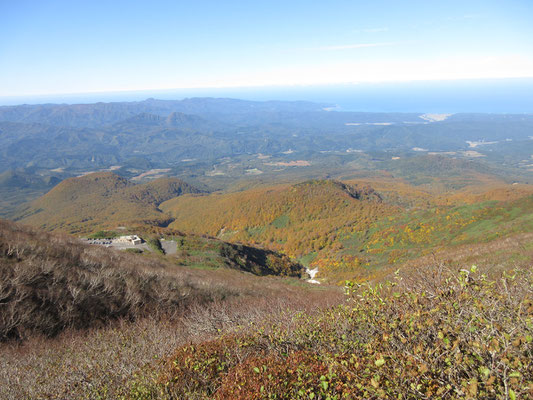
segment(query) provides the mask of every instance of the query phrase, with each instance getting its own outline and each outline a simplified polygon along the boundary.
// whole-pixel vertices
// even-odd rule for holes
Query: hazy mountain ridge
[[[149,99],[138,102],[128,102],[81,104],[70,105],[66,104],[27,105],[17,106],[0,106],[0,120],[15,122],[38,122],[50,125],[93,128],[114,123],[133,117],[138,114],[147,113],[165,116],[175,112],[190,114],[218,114],[229,113],[266,112],[287,109],[293,111],[319,111],[323,106],[309,102],[282,102],[278,101],[262,102],[256,102],[233,99],[193,98],[181,100],[163,100]]]
[[[79,172],[93,171],[123,164],[136,157],[159,168],[180,168],[181,160],[199,159],[213,164],[219,159],[260,153],[266,155],[285,156],[289,152],[308,157],[319,157],[325,153],[388,152],[392,155],[411,156],[426,152],[449,153],[448,156],[467,158],[485,158],[499,167],[505,165],[514,168],[515,172],[529,174],[527,163],[523,163],[514,156],[527,157],[527,152],[533,153],[533,142],[529,137],[533,128],[532,115],[456,114],[436,122],[428,122],[417,113],[366,113],[323,111],[320,104],[301,102],[254,102],[230,99],[196,98],[176,101],[150,99],[142,102],[0,107],[0,172],[9,169],[35,167],[52,169],[65,168]]]
[[[62,180],[53,176],[48,176],[44,177],[29,173],[23,170],[8,170],[0,174],[0,189],[20,189],[31,188],[48,189],[53,187]]]

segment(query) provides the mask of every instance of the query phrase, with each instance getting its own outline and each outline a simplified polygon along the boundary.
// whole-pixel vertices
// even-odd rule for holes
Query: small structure
[[[129,235],[125,236],[119,236],[121,237],[114,239],[115,243],[122,243],[126,244],[139,245],[142,243],[142,239],[141,239],[136,235]]]

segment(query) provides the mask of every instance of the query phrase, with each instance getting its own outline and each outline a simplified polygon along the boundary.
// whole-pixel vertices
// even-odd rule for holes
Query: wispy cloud
[[[465,14],[463,15],[456,16],[450,17],[448,17],[447,20],[454,21],[466,20],[477,19],[481,19],[485,17],[483,14]]]
[[[353,33],[376,33],[385,32],[389,31],[389,27],[374,27],[370,28],[363,28],[354,30]]]
[[[398,44],[394,42],[381,42],[379,43],[360,43],[354,44],[336,45],[320,47],[317,49],[325,51],[331,51],[346,50],[353,49],[368,48],[375,47],[392,46]]]
[[[385,32],[389,30],[389,28],[387,27],[378,27],[374,28],[371,28],[363,29],[360,31],[367,33],[372,33]]]

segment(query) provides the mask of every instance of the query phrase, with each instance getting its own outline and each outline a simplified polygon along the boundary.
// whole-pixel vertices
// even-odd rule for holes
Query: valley
[[[434,156],[427,161],[433,165],[444,164],[442,177],[435,173],[421,177],[419,172],[414,176],[407,167],[402,175],[395,177],[385,174],[348,180],[323,179],[305,180],[299,183],[273,184],[267,180],[251,185],[244,180],[234,184],[233,189],[208,193],[174,178],[158,178],[143,184],[136,184],[111,172],[95,173],[65,180],[43,197],[28,204],[15,220],[44,229],[84,235],[100,231],[140,233],[154,231],[160,239],[175,240],[174,234],[201,235],[234,243],[260,247],[282,253],[312,270],[319,270],[313,280],[323,283],[342,283],[345,279],[371,280],[384,278],[393,268],[405,266],[430,254],[440,254],[468,244],[490,243],[498,239],[529,232],[533,229],[533,202],[533,185],[506,183],[505,179],[480,171],[475,163],[463,164]]]
[[[133,234],[157,229],[162,239],[173,240],[172,232],[204,236],[280,252],[316,272],[315,282],[336,284],[348,279],[368,280],[384,278],[390,270],[431,254],[442,253],[470,243],[488,242],[532,230],[530,222],[532,186],[528,161],[533,155],[533,145],[529,133],[533,126],[531,115],[363,113],[325,111],[323,104],[303,102],[253,102],[229,99],[198,98],[173,101],[152,99],[131,103],[0,107],[0,122],[13,133],[0,135],[0,139],[16,147],[26,132],[51,144],[48,151],[59,151],[65,136],[70,150],[81,162],[53,156],[54,166],[33,158],[31,166],[21,164],[22,158],[2,174],[3,216],[50,231],[60,231],[81,236],[123,227]],[[129,157],[114,152],[110,159],[102,156],[115,145]],[[99,152],[76,147],[83,142]]]
[[[325,112],[323,104],[302,102],[252,102],[228,99],[191,99],[168,101],[150,99],[142,102],[0,107],[0,216],[10,220],[0,220],[0,311],[0,341],[23,344],[31,356],[18,359],[16,350],[6,350],[4,379],[11,379],[21,367],[34,379],[46,369],[49,385],[19,384],[15,393],[41,399],[43,387],[62,399],[67,394],[64,366],[76,361],[94,376],[75,388],[78,397],[145,399],[154,398],[249,398],[261,388],[283,395],[325,398],[332,392],[354,398],[381,398],[402,392],[403,383],[420,385],[413,398],[434,396],[440,369],[463,370],[460,360],[443,364],[419,349],[433,347],[440,356],[459,347],[472,361],[468,371],[484,394],[501,394],[510,379],[496,366],[487,377],[485,371],[488,354],[499,363],[512,356],[516,392],[526,395],[530,390],[531,316],[515,310],[529,309],[533,252],[532,115]],[[498,333],[480,359],[470,355],[470,339],[482,342],[489,335],[485,322],[489,317],[498,319]],[[391,363],[410,369],[412,352],[424,359],[412,377],[403,377]],[[41,340],[56,351],[53,357],[35,344]],[[304,380],[285,369],[313,371]],[[282,392],[270,384],[274,376],[287,387]],[[237,377],[248,380],[238,389],[228,384]],[[518,344],[502,352],[508,336]],[[428,316],[444,308],[448,317]],[[464,386],[460,378],[450,378],[456,388]],[[464,324],[474,327],[469,334],[460,333]],[[97,355],[117,354],[106,361]],[[116,336],[123,339],[117,351]],[[438,328],[430,322],[439,317]]]

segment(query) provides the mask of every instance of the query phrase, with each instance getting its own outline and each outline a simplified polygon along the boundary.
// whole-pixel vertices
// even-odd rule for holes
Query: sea
[[[120,92],[87,93],[56,95],[49,95],[18,97],[0,97],[0,105],[41,104],[50,103],[69,104],[128,101],[140,101],[150,98],[179,100],[194,97],[215,97],[232,98],[257,101],[275,100],[294,101],[308,101],[320,103],[327,109],[333,111],[384,112],[456,113],[504,113],[529,114],[533,113],[533,78],[515,78],[511,79],[487,79],[471,80],[395,82],[297,86],[275,86],[261,87],[148,90]]]

